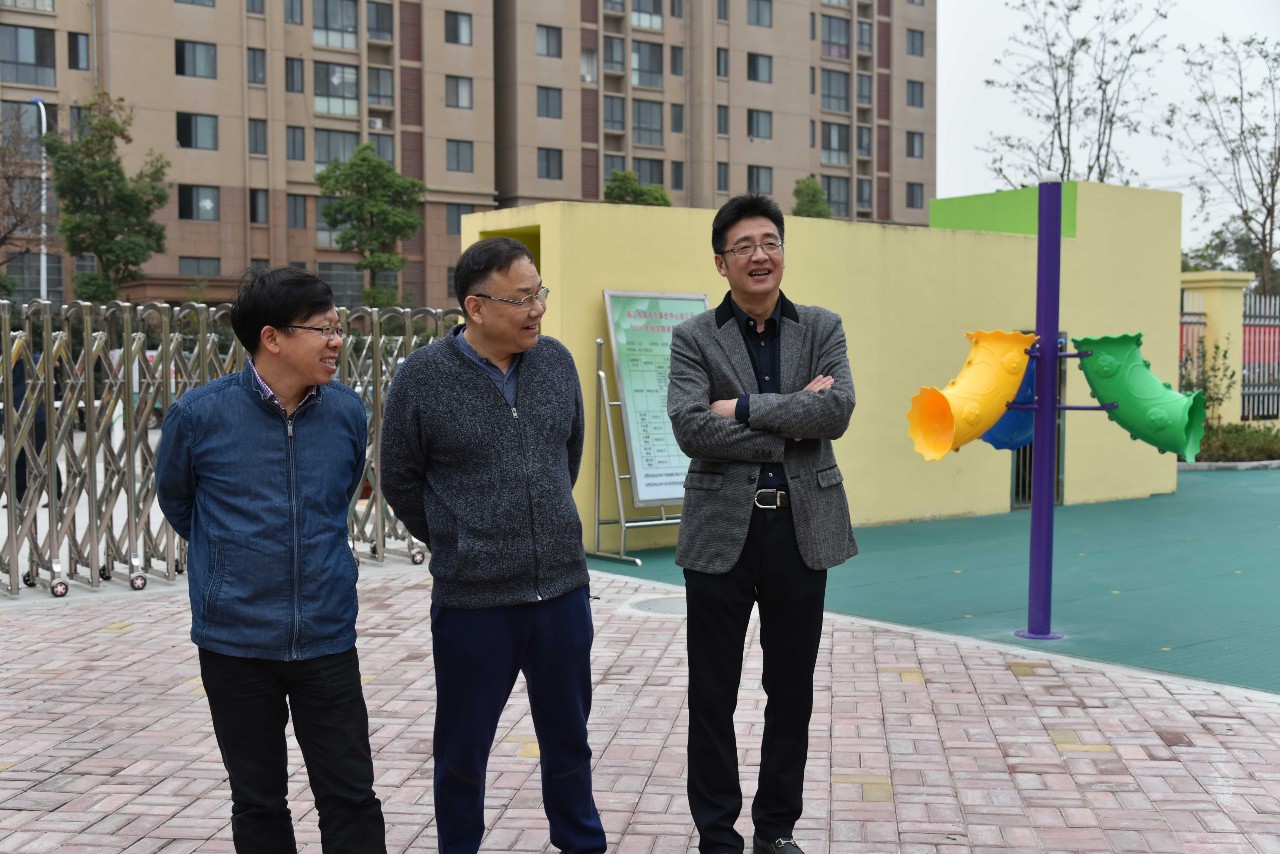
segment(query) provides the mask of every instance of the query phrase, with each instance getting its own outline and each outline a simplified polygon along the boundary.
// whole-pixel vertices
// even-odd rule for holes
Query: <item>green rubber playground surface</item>
[[[1058,641],[1027,641],[1012,634],[1026,625],[1030,517],[1028,512],[857,529],[861,555],[830,572],[826,607],[831,611],[1240,686],[1280,693],[1280,471],[1182,471],[1176,495],[1058,508],[1056,513],[1052,629],[1065,635]],[[673,548],[636,552],[645,564],[638,568],[593,557],[589,563],[597,570],[676,584],[682,583],[681,570],[673,564]]]

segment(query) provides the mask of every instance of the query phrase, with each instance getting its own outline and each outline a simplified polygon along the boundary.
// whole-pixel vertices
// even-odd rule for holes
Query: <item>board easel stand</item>
[[[628,517],[624,497],[623,482],[631,480],[632,475],[619,470],[614,414],[621,411],[622,401],[610,399],[608,383],[603,360],[604,338],[596,340],[597,352],[597,387],[594,502],[594,550],[587,552],[588,556],[632,564],[637,567],[642,566],[642,560],[627,554],[627,533],[633,529],[679,525],[680,515],[669,513],[666,505],[657,505],[658,516]],[[618,510],[617,518],[601,519],[602,482],[604,477],[602,465],[602,434],[607,438],[614,491]],[[605,525],[617,525],[619,529],[619,549],[616,553],[603,551],[601,545],[601,530]]]

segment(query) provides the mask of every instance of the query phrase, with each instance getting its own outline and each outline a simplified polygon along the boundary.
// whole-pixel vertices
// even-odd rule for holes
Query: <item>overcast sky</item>
[[[1005,91],[985,87],[983,80],[998,73],[992,62],[1003,53],[1026,18],[1007,9],[1004,0],[935,0],[938,4],[938,130],[937,193],[941,197],[991,192],[1004,186],[987,169],[988,156],[978,149],[987,145],[991,133],[1026,133],[1027,126]],[[1167,52],[1152,84],[1157,93],[1156,115],[1163,104],[1185,100],[1186,83],[1175,45],[1208,43],[1222,33],[1237,39],[1254,33],[1280,40],[1280,2],[1274,0],[1180,0],[1162,26]],[[1206,232],[1196,216],[1196,202],[1187,185],[1193,169],[1163,142],[1148,139],[1121,141],[1126,166],[1136,175],[1134,184],[1183,192],[1184,247],[1198,243]],[[1166,154],[1174,157],[1174,162],[1166,166]],[[1230,208],[1220,207],[1225,217]]]

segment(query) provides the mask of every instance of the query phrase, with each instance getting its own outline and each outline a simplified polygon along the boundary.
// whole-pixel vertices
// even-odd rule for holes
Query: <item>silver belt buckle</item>
[[[753,502],[755,507],[762,509],[767,509],[774,510],[779,508],[779,495],[782,494],[779,489],[770,488],[766,489],[760,489],[756,491]],[[761,504],[761,496],[764,494],[772,494],[773,503],[769,504]]]

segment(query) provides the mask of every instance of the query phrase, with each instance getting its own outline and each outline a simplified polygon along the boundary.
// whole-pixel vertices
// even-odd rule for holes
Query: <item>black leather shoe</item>
[[[803,854],[802,850],[794,838],[790,837],[781,837],[771,840],[763,838],[758,833],[753,836],[753,854]]]

